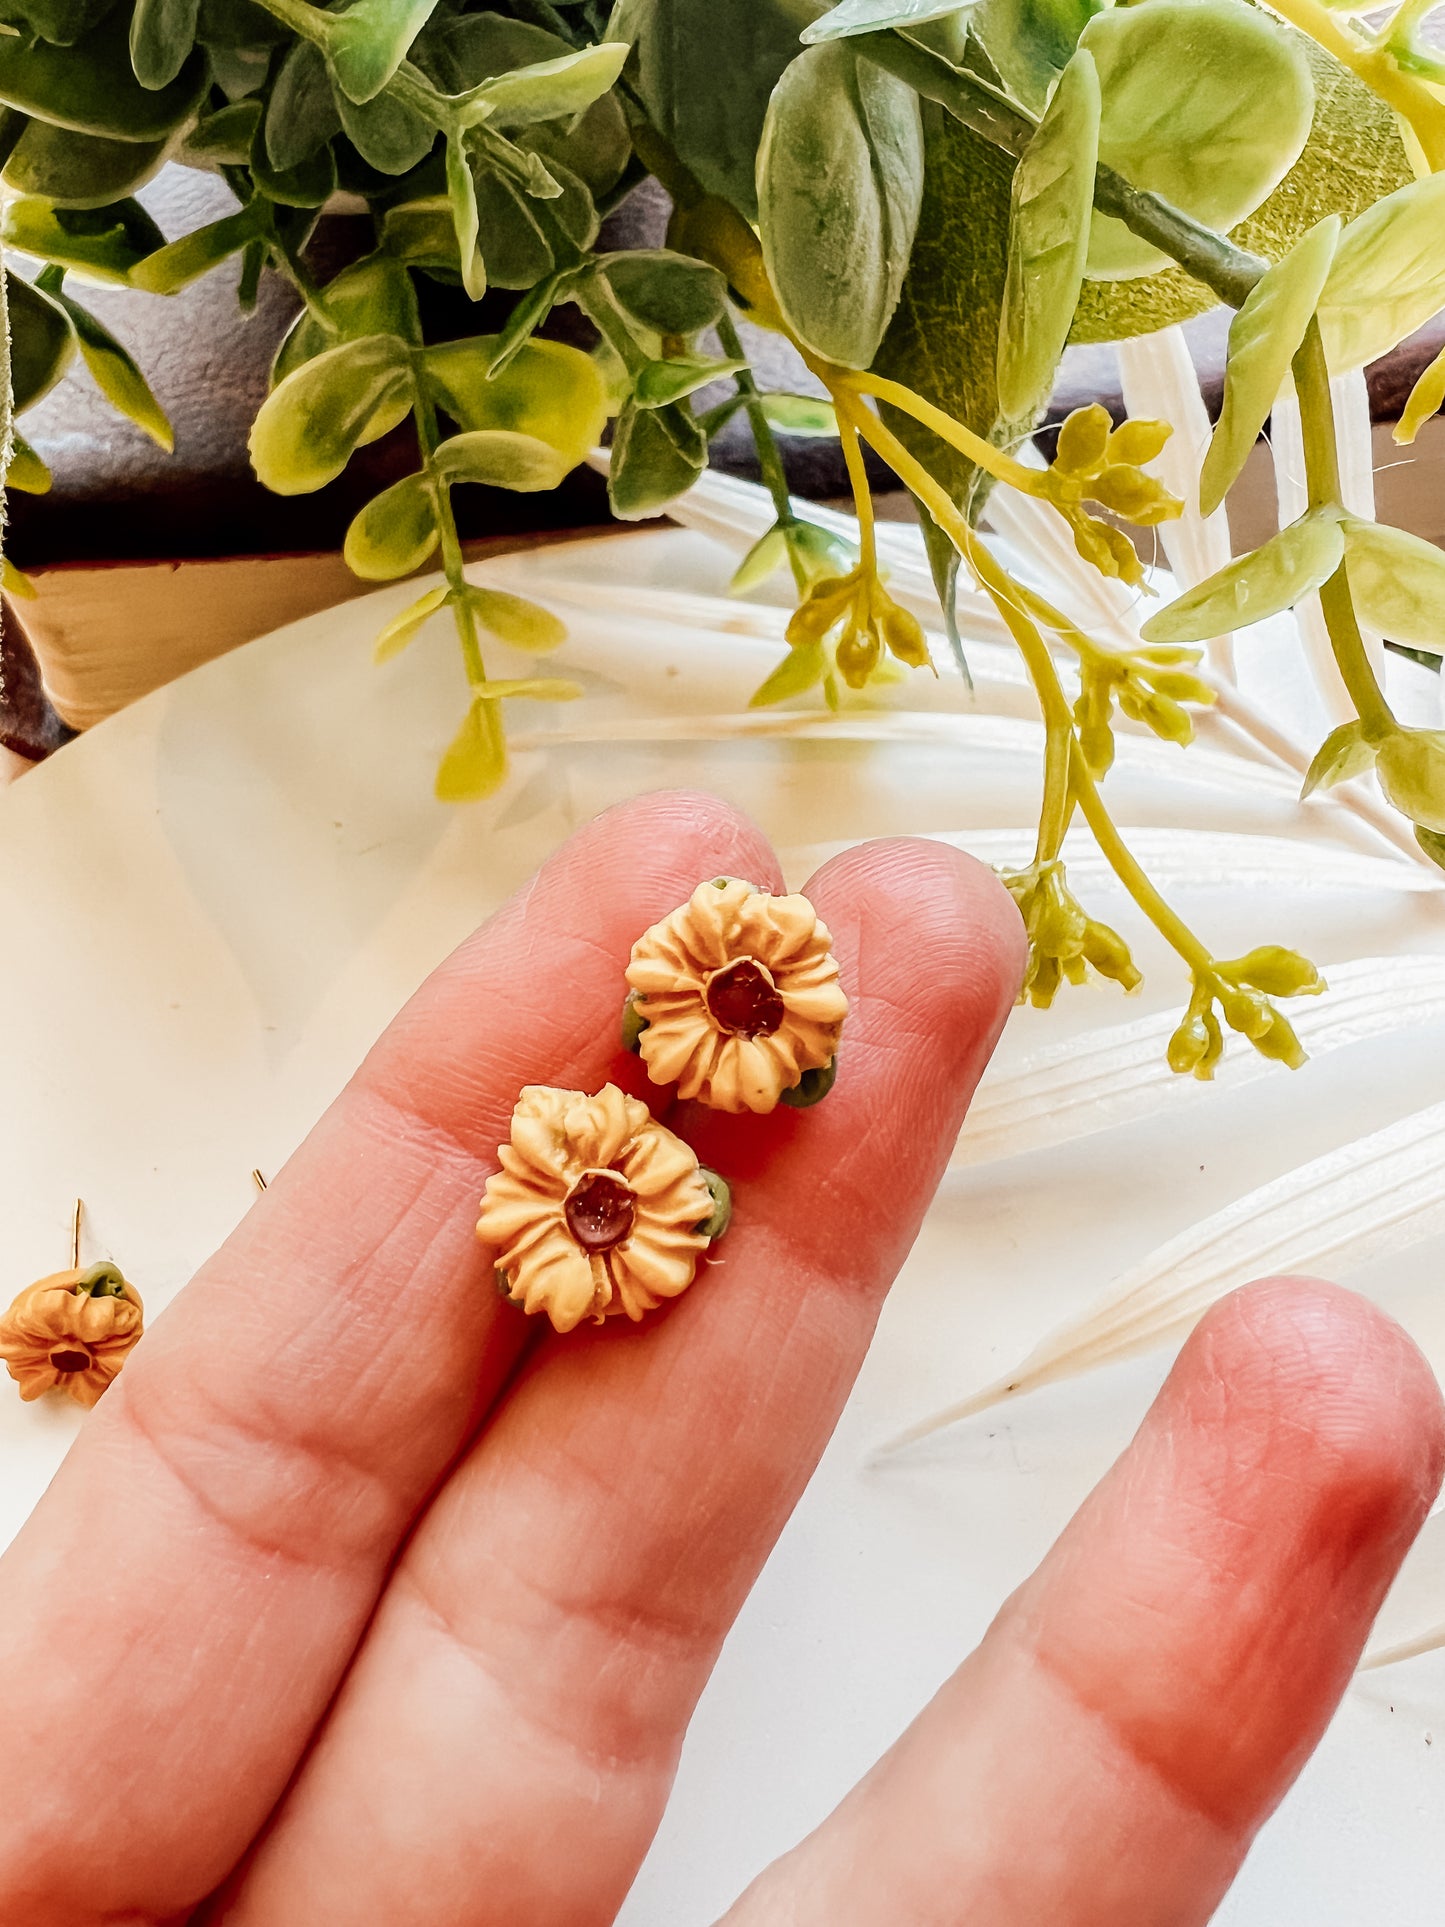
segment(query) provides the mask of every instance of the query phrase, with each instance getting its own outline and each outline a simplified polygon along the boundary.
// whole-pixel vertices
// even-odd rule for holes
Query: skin
[[[1018,985],[1024,950],[1016,912],[989,872],[936,844],[877,843],[834,860],[807,886],[835,939],[852,1005],[838,1086],[818,1110],[739,1120],[674,1107],[667,1119],[736,1183],[737,1215],[721,1256],[682,1299],[640,1329],[588,1328],[561,1340],[499,1303],[471,1225],[518,1087],[534,1080],[594,1089],[608,1077],[666,1109],[638,1062],[615,1049],[622,968],[633,938],[713,873],[777,885],[776,861],[754,826],[704,797],[666,794],[627,805],[590,825],[424,985],[245,1222],[146,1336],[0,1567],[5,1666],[0,1738],[0,1919],[41,1927],[152,1927],[191,1920],[240,1926],[599,1927],[614,1917],[662,1814],[686,1725],[724,1636],[826,1443]],[[1434,1379],[1403,1333],[1362,1301],[1325,1285],[1275,1280],[1226,1300],[1195,1333],[1134,1443],[960,1670],[832,1819],[755,1884],[726,1918],[745,1927],[1038,1927],[1182,1927],[1204,1920],[1330,1717],[1382,1596],[1440,1481],[1445,1435]]]

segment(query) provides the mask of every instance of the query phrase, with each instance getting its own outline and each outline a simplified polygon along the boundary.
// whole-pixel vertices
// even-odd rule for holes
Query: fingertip
[[[1439,1489],[1445,1466],[1445,1406],[1433,1369],[1404,1329],[1368,1299],[1328,1282],[1298,1276],[1274,1276],[1231,1293],[1203,1319],[1176,1366],[1198,1416],[1221,1406],[1239,1436],[1263,1435],[1274,1469],[1308,1478],[1319,1492],[1322,1509],[1338,1520],[1354,1515],[1386,1554],[1395,1538],[1412,1539]]]
[[[824,916],[853,924],[858,994],[869,999],[887,998],[897,1022],[937,1034],[941,1048],[958,1047],[986,1062],[1018,993],[1028,950],[1023,925],[1011,896],[989,868],[949,844],[918,838],[893,838],[859,844],[835,857],[818,871],[805,888]]]

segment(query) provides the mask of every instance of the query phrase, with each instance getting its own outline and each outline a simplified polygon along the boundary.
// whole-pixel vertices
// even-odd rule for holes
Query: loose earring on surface
[[[779,1103],[802,1108],[821,1101],[834,1082],[840,1034],[848,1008],[827,928],[803,895],[772,895],[738,879],[720,877],[700,884],[686,903],[646,931],[634,945],[626,973],[631,990],[623,1012],[623,1042],[643,1059],[653,1083],[676,1084],[679,1097],[730,1113],[770,1113]]]
[[[41,1279],[20,1293],[0,1320],[0,1357],[26,1402],[52,1390],[61,1390],[87,1408],[93,1406],[112,1381],[143,1331],[143,1306],[137,1293],[114,1263],[107,1260],[82,1269],[79,1255],[84,1204],[77,1198],[72,1224],[70,1269]]]

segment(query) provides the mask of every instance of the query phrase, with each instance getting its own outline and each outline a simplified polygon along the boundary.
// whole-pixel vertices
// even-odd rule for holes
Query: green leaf
[[[515,289],[528,288],[551,274],[556,263],[552,247],[535,210],[536,204],[514,181],[486,167],[477,166],[472,175],[479,222],[479,243],[488,283]]]
[[[249,444],[254,471],[265,486],[283,495],[319,489],[340,474],[357,447],[396,426],[410,410],[412,398],[411,349],[397,336],[377,335],[340,345],[304,363],[277,386],[263,404],[252,426]]]
[[[120,141],[83,135],[36,119],[27,123],[3,168],[3,184],[16,193],[52,200],[69,208],[93,208],[109,205],[129,195],[154,175],[168,151],[169,141]]]
[[[429,619],[449,601],[450,591],[445,585],[428,591],[386,624],[376,637],[373,650],[373,660],[379,664],[401,653],[416,637]]]
[[[256,129],[262,118],[262,102],[253,98],[235,101],[201,118],[188,133],[177,157],[183,164],[208,168],[248,165]]]
[[[531,435],[504,429],[484,429],[464,432],[445,441],[437,449],[435,459],[440,472],[448,483],[473,483],[523,492],[542,492],[557,487],[573,465],[550,444]]]
[[[432,196],[402,203],[387,209],[382,216],[381,237],[383,248],[400,261],[422,268],[440,269],[459,276],[460,270],[456,228],[454,224],[451,204],[445,196]]]
[[[1362,773],[1374,765],[1374,747],[1365,740],[1362,724],[1357,720],[1340,726],[1330,732],[1309,766],[1301,791],[1301,801],[1318,789],[1328,790]]]
[[[494,792],[505,779],[507,771],[505,741],[498,704],[482,698],[472,704],[458,733],[443,756],[436,778],[435,795],[443,802],[461,802],[479,800]]]
[[[779,434],[809,439],[836,438],[839,432],[836,414],[831,403],[824,398],[783,392],[772,392],[761,396],[763,413],[770,427]]]
[[[506,367],[488,377],[496,336],[428,346],[424,355],[425,380],[437,404],[465,430],[510,430],[548,444],[570,469],[585,458],[601,439],[609,411],[606,391],[595,361],[564,343],[536,340],[523,343]]]
[[[622,520],[646,519],[692,486],[707,465],[707,441],[697,423],[683,403],[657,409],[640,409],[629,399],[619,415],[611,451],[609,497],[613,511]]]
[[[18,435],[13,435],[10,460],[4,476],[4,487],[26,493],[41,494],[48,493],[53,483],[50,470],[33,448]]]
[[[1345,226],[1318,308],[1331,373],[1337,374],[1384,356],[1445,305],[1445,173],[1419,179],[1389,195]]]
[[[509,592],[470,585],[467,590],[467,600],[477,620],[487,630],[509,646],[525,653],[541,654],[556,649],[567,639],[566,625],[550,611],[527,599]]]
[[[726,310],[726,284],[717,269],[701,261],[663,248],[602,255],[595,266],[628,318],[656,334],[688,338],[718,323]]]
[[[195,44],[199,0],[134,0],[130,26],[130,52],[133,71],[142,86],[154,90],[166,87],[180,74]]]
[[[1297,42],[1263,10],[1239,0],[1150,0],[1147,5],[1113,8],[1090,19],[1079,41],[1096,59],[1103,98],[1099,159],[1137,187],[1154,191],[1205,225],[1226,233],[1262,204],[1299,158],[1311,128],[1314,100],[1310,69]],[[1111,217],[1095,214],[1088,273],[1101,278],[1130,278],[1169,265],[1165,257]]]
[[[1346,516],[1343,522],[1347,571],[1353,601],[1361,622],[1396,642],[1437,654],[1445,653],[1445,553],[1426,540],[1395,527]]]
[[[9,0],[0,14],[6,24],[26,29],[39,39],[62,46],[72,45],[86,34],[104,18],[114,0]]]
[[[805,30],[801,36],[804,45],[887,29],[915,27],[970,10],[973,0],[843,0]]]
[[[39,593],[33,580],[22,572],[7,556],[0,560],[0,589],[12,599],[35,600]]]
[[[76,343],[69,319],[58,303],[32,284],[6,270],[5,283],[11,339],[10,353],[13,412],[17,415],[40,400],[62,376],[75,353]]]
[[[172,426],[131,354],[102,323],[65,293],[56,289],[51,297],[69,317],[82,358],[97,386],[111,404],[168,453],[174,449]]]
[[[704,190],[731,202],[748,220],[757,220],[756,157],[769,99],[782,73],[799,51],[799,36],[822,10],[813,0],[621,0],[608,27],[608,39],[632,42],[628,73],[652,126]]]
[[[334,153],[329,145],[321,145],[306,159],[289,168],[279,169],[271,163],[264,129],[259,122],[254,134],[249,163],[251,175],[259,193],[279,205],[303,209],[320,209],[337,190],[337,170]]]
[[[390,486],[362,508],[347,527],[342,556],[353,573],[365,580],[387,581],[412,573],[428,559],[440,540],[433,487],[427,475],[417,472]]]
[[[1334,211],[1347,221],[1413,177],[1393,111],[1347,68],[1309,40],[1290,31],[1310,65],[1316,98],[1315,118],[1305,151],[1275,192],[1231,234],[1235,244],[1272,262],[1280,259],[1324,216]],[[1110,341],[1151,332],[1216,306],[1216,298],[1181,269],[1174,268],[1130,282],[1086,282],[1071,337],[1072,343]]]
[[[307,161],[342,129],[331,79],[320,47],[299,38],[285,53],[269,92],[264,114],[266,153],[272,168],[284,172]]]
[[[308,309],[303,311],[282,343],[272,368],[273,387],[305,362],[343,342],[374,335],[394,335],[420,346],[421,328],[414,287],[405,266],[391,256],[377,252],[342,270],[321,292],[327,315],[333,326],[329,330]]]
[[[974,46],[981,46],[1004,86],[1037,115],[1043,112],[1055,82],[1076,51],[1080,35],[1088,20],[1100,10],[1104,0],[979,0],[968,21]]]
[[[571,271],[563,271],[548,277],[520,296],[499,334],[494,338],[487,365],[487,374],[489,379],[506,370],[544,321],[569,284]]]
[[[17,197],[6,202],[0,221],[0,238],[6,246],[80,274],[84,279],[105,284],[127,285],[136,266],[164,244],[164,236],[139,203],[127,200],[102,209],[68,209],[31,197]]]
[[[1319,302],[1342,227],[1337,215],[1322,220],[1284,259],[1266,271],[1235,316],[1230,328],[1222,411],[1203,464],[1200,481],[1200,512],[1212,515],[1239,476],[1276,401]]]
[[[339,87],[334,90],[335,106],[345,133],[365,161],[385,175],[402,175],[412,170],[431,150],[437,138],[437,131],[418,111],[385,92],[361,104],[352,100]]]
[[[353,5],[329,17],[326,44],[327,59],[339,90],[353,103],[363,104],[372,101],[393,77],[417,35],[434,11],[436,0],[353,0]]]
[[[726,378],[746,368],[747,361],[715,358],[697,355],[686,355],[667,360],[649,362],[638,373],[634,386],[634,397],[639,407],[654,408],[680,400],[713,381]]]
[[[1079,298],[1090,241],[1090,226],[1100,130],[1101,98],[1097,71],[1090,52],[1082,48],[1065,68],[1053,96],[1013,176],[1008,268],[999,333],[998,386],[1000,406],[1006,414],[1027,418],[1047,402]]]
[[[470,92],[464,113],[469,121],[486,119],[497,128],[512,129],[580,114],[611,89],[620,74],[629,52],[628,46],[605,42],[498,74]]]
[[[997,388],[998,331],[1006,276],[1012,163],[1000,150],[948,117],[930,126],[924,201],[911,265],[895,319],[874,365],[878,371],[905,384],[989,441],[1007,446],[1033,427],[1032,420],[1011,420],[1000,407]],[[987,485],[969,461],[910,419],[886,409],[888,424],[971,515],[982,505]],[[925,518],[923,525],[936,578],[946,592],[952,546]]]
[[[447,142],[445,152],[447,193],[464,289],[472,300],[479,301],[485,293],[487,285],[486,267],[478,243],[480,220],[478,201],[473,173],[459,136]]]
[[[1344,553],[1344,534],[1338,510],[1313,510],[1278,533],[1251,554],[1234,561],[1151,617],[1140,632],[1148,643],[1190,643],[1206,641],[1253,624],[1289,608],[1327,581],[1338,569]]]
[[[152,294],[171,294],[190,284],[267,232],[270,218],[266,202],[258,198],[246,207],[154,251],[130,270],[130,285]]]
[[[99,137],[139,141],[162,140],[191,117],[207,85],[207,63],[199,53],[192,56],[169,85],[153,91],[142,86],[131,71],[126,8],[116,7],[74,46],[62,47],[11,35],[0,37],[0,102],[58,126]]]
[[[771,283],[791,329],[807,347],[830,361],[857,368],[869,367],[891,320],[909,263],[923,193],[924,151],[919,99],[911,89],[841,40],[806,49],[785,72],[770,102],[758,156],[758,190],[763,254]]]
[[[749,699],[749,708],[765,707],[803,693],[822,681],[829,668],[822,641],[811,641],[793,647]]]

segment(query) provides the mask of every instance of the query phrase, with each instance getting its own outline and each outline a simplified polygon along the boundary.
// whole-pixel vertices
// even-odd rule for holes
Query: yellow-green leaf
[[[568,470],[583,460],[599,442],[609,415],[608,396],[601,372],[592,357],[566,344],[541,340],[526,341],[494,375],[488,375],[498,336],[486,336],[434,345],[425,351],[426,380],[439,406],[465,430],[511,430],[547,443],[563,457]]]
[[[346,563],[354,573],[366,580],[391,580],[415,571],[431,554],[440,540],[431,481],[422,473],[403,478],[377,496],[358,513],[347,529],[343,552]]]
[[[1442,349],[1421,373],[1414,386],[1393,432],[1393,438],[1397,444],[1406,445],[1413,443],[1421,427],[1445,405],[1445,349]]]
[[[1330,368],[1336,374],[1367,363],[1389,352],[1445,305],[1445,174],[1435,174],[1410,183],[1385,197],[1345,226],[1320,302],[1319,316]]]
[[[1006,416],[1030,417],[1048,399],[1078,301],[1088,250],[1100,127],[1101,100],[1097,69],[1090,53],[1082,48],[1069,63],[1013,176],[1007,277],[999,335],[998,402]]]
[[[1352,599],[1362,621],[1394,642],[1438,653],[1445,653],[1445,553],[1426,540],[1396,527],[1347,516],[1343,522],[1346,563]]]
[[[583,688],[575,682],[560,678],[523,678],[490,680],[476,687],[478,695],[493,700],[526,698],[545,701],[569,701],[579,699],[584,693]]]
[[[566,625],[552,612],[527,599],[509,592],[485,587],[469,586],[466,597],[478,621],[492,634],[511,647],[527,653],[542,654],[559,647],[567,638]]]
[[[491,429],[465,432],[442,443],[436,452],[436,463],[443,477],[450,483],[472,483],[524,492],[540,492],[557,487],[572,465],[554,447],[534,436],[509,430]]]
[[[479,800],[494,792],[506,778],[507,762],[501,711],[497,702],[483,699],[472,703],[460,729],[443,756],[436,777],[435,792],[439,800],[449,803]]]
[[[310,360],[286,377],[266,398],[251,428],[250,451],[255,472],[264,485],[283,495],[318,489],[339,475],[358,446],[397,425],[409,411],[412,400],[410,349],[398,336],[377,335],[342,344]]]
[[[1287,609],[1328,580],[1339,566],[1344,553],[1344,535],[1338,511],[1317,509],[1285,528],[1251,554],[1236,560],[1154,615],[1142,628],[1143,640],[1152,643],[1194,643],[1231,633]]]
[[[52,477],[48,467],[32,447],[16,434],[13,438],[10,461],[4,477],[4,486],[26,493],[41,494],[48,492],[52,484]]]
[[[172,427],[138,365],[122,344],[94,316],[59,289],[52,290],[52,298],[62,306],[71,321],[80,353],[95,383],[109,402],[168,453],[175,447]]]
[[[429,591],[412,603],[383,627],[376,637],[373,650],[373,660],[379,664],[399,654],[414,640],[426,623],[448,600],[450,591],[444,586]]]
[[[1280,262],[1267,270],[1236,314],[1230,328],[1222,411],[1201,469],[1200,508],[1206,517],[1217,509],[1242,470],[1271,411],[1321,297],[1342,227],[1337,215],[1330,215],[1316,225]]]

